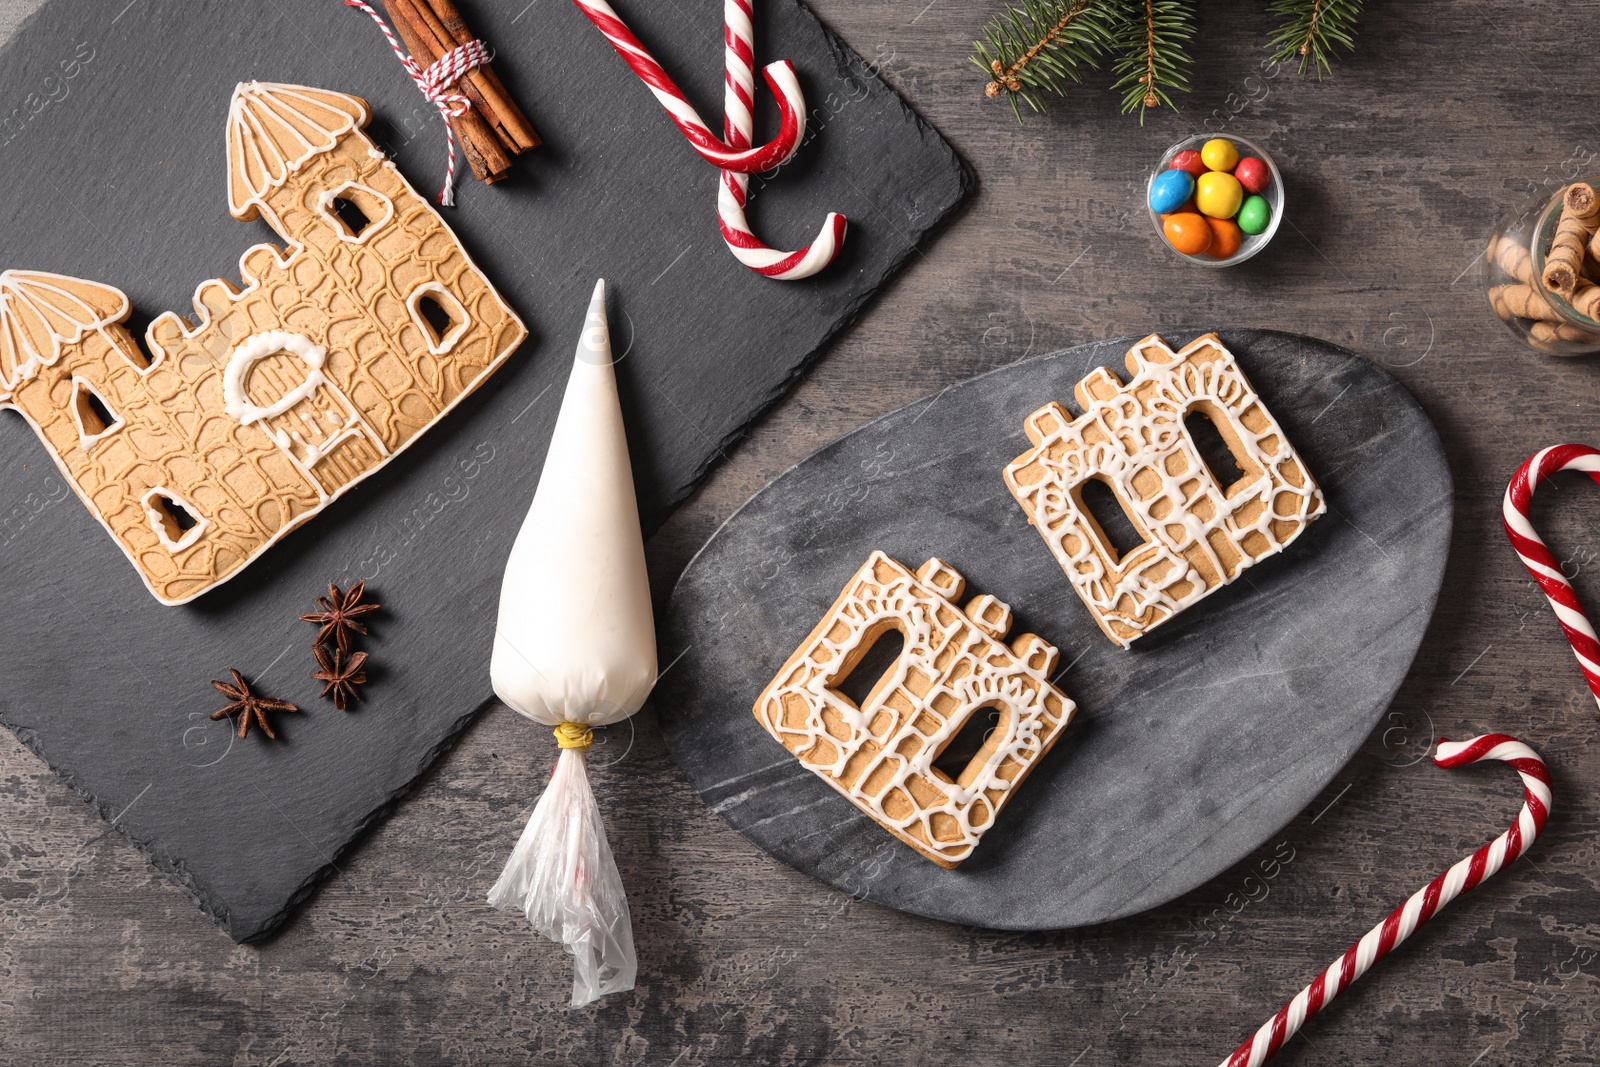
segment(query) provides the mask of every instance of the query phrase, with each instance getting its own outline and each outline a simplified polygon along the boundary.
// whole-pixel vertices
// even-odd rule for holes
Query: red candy
[[[1169,169],[1185,170],[1197,178],[1206,172],[1207,168],[1203,161],[1199,152],[1195,150],[1185,150],[1174,155],[1169,164]]]
[[[1262,194],[1270,186],[1271,180],[1270,170],[1261,159],[1254,157],[1247,157],[1240,160],[1233,172],[1234,176],[1248,194]]]

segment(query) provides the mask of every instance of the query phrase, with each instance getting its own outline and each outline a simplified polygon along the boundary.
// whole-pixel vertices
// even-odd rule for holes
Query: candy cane
[[[1417,892],[1355,944],[1228,1057],[1220,1067],[1257,1067],[1273,1056],[1301,1026],[1456,897],[1482,883],[1517,858],[1533,844],[1545,826],[1552,805],[1551,780],[1543,760],[1528,746],[1505,734],[1490,734],[1462,743],[1440,742],[1434,757],[1440,767],[1455,768],[1488,759],[1505,761],[1520,773],[1525,793],[1525,803],[1511,828]]]
[[[1503,506],[1504,527],[1513,547],[1548,599],[1572,648],[1591,691],[1600,703],[1600,642],[1572,586],[1564,574],[1558,561],[1532,526],[1529,515],[1532,495],[1541,483],[1557,472],[1567,470],[1583,471],[1600,485],[1600,450],[1577,444],[1563,444],[1544,449],[1528,459],[1513,476],[1506,493]]]
[[[778,101],[781,127],[775,140],[759,147],[735,147],[717,138],[688,101],[681,90],[605,0],[573,0],[577,7],[598,27],[626,63],[646,85],[699,155],[720,169],[748,173],[764,172],[784,163],[793,155],[804,137],[806,121],[804,97],[791,63],[787,59],[765,66],[762,75]]]
[[[810,277],[830,264],[839,252],[848,226],[845,216],[830,211],[813,243],[791,253],[767,247],[753,234],[746,217],[749,175],[732,170],[723,170],[718,195],[718,213],[723,237],[733,255],[743,264],[763,276],[786,281]],[[754,52],[752,0],[725,0],[725,139],[735,149],[749,148],[753,134]]]

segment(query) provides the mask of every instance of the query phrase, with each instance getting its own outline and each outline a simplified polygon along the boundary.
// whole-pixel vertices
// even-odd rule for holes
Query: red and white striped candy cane
[[[1490,759],[1507,762],[1521,775],[1526,801],[1516,820],[1505,833],[1461,861],[1412,896],[1347,951],[1227,1058],[1220,1067],[1257,1067],[1273,1056],[1302,1025],[1459,895],[1469,891],[1518,858],[1535,841],[1545,826],[1552,804],[1551,780],[1543,760],[1528,746],[1505,734],[1488,734],[1463,743],[1440,742],[1434,757],[1440,767],[1454,768]]]
[[[716,137],[671,78],[605,0],[573,0],[577,7],[599,28],[627,64],[645,84],[701,157],[720,169],[756,174],[783,164],[793,155],[804,137],[806,121],[805,101],[792,65],[787,59],[768,65],[762,73],[778,102],[781,126],[776,139],[762,146],[735,147]]]
[[[1600,642],[1571,584],[1564,574],[1559,562],[1533,527],[1529,516],[1533,494],[1540,484],[1558,471],[1581,470],[1600,485],[1600,451],[1588,446],[1569,443],[1546,448],[1528,459],[1513,476],[1504,498],[1503,519],[1507,535],[1522,561],[1546,595],[1572,648],[1591,691],[1600,703]]]
[[[847,228],[846,216],[830,211],[813,242],[795,251],[780,251],[766,246],[752,233],[746,215],[749,175],[732,170],[723,170],[718,195],[718,214],[723,237],[733,255],[743,264],[763,276],[786,281],[810,277],[831,263],[841,248]],[[725,0],[725,111],[724,138],[733,149],[748,149],[752,140],[755,80],[752,0]]]

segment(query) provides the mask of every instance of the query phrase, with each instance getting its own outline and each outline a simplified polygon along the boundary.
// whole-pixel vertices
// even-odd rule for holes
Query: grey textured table
[[[1056,934],[999,934],[907,917],[839,894],[759,852],[705,807],[672,765],[649,713],[596,751],[594,778],[632,898],[642,969],[637,992],[569,1014],[567,959],[482,902],[553,755],[547,738],[503,709],[492,709],[276,940],[237,947],[13,738],[0,733],[0,1062],[21,1064],[600,1063],[1213,1064],[1345,945],[1436,872],[1504,827],[1518,804],[1515,777],[1499,767],[1444,773],[1422,761],[1430,739],[1499,728],[1522,736],[1552,761],[1558,809],[1531,859],[1461,901],[1295,1038],[1278,1063],[1590,1064],[1600,1026],[1600,879],[1594,851],[1597,714],[1547,609],[1505,544],[1496,515],[1507,476],[1535,448],[1560,440],[1600,441],[1594,365],[1555,362],[1518,348],[1490,318],[1469,267],[1502,205],[1600,154],[1600,96],[1584,14],[1547,0],[1508,9],[1440,0],[1370,6],[1356,56],[1322,84],[1260,71],[1260,4],[1207,3],[1197,51],[1208,57],[1180,114],[1153,115],[1142,130],[1094,87],[1019,129],[1006,109],[985,100],[965,55],[993,5],[819,1],[814,6],[976,164],[983,186],[972,207],[742,444],[651,545],[653,574],[663,594],[695,549],[739,503],[781,470],[860,423],[985,369],[1075,343],[1158,328],[1250,324],[1319,335],[1383,363],[1419,396],[1451,449],[1458,507],[1441,608],[1391,715],[1323,794],[1258,853],[1175,903],[1105,926]],[[1139,175],[1162,146],[1210,122],[1267,143],[1286,173],[1293,225],[1252,265],[1223,275],[1184,268],[1160,254],[1138,203]],[[1535,510],[1581,591],[1600,604],[1600,495],[1567,481]],[[0,0],[10,26],[33,5]]]

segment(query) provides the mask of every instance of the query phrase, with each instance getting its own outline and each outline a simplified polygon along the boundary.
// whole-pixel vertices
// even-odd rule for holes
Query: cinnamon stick
[[[474,107],[451,119],[451,124],[456,133],[475,176],[490,184],[504,177],[510,168],[510,159],[499,137],[479,113],[474,99]],[[415,61],[424,68],[429,67],[445,53],[437,47],[431,30],[411,0],[382,0],[392,24]]]
[[[471,73],[482,77],[478,86],[494,117],[490,124],[500,133],[507,148],[515,154],[539,146],[541,139],[509,93],[492,67],[486,64]],[[466,45],[476,38],[466,24],[453,0],[425,0],[455,46]]]

